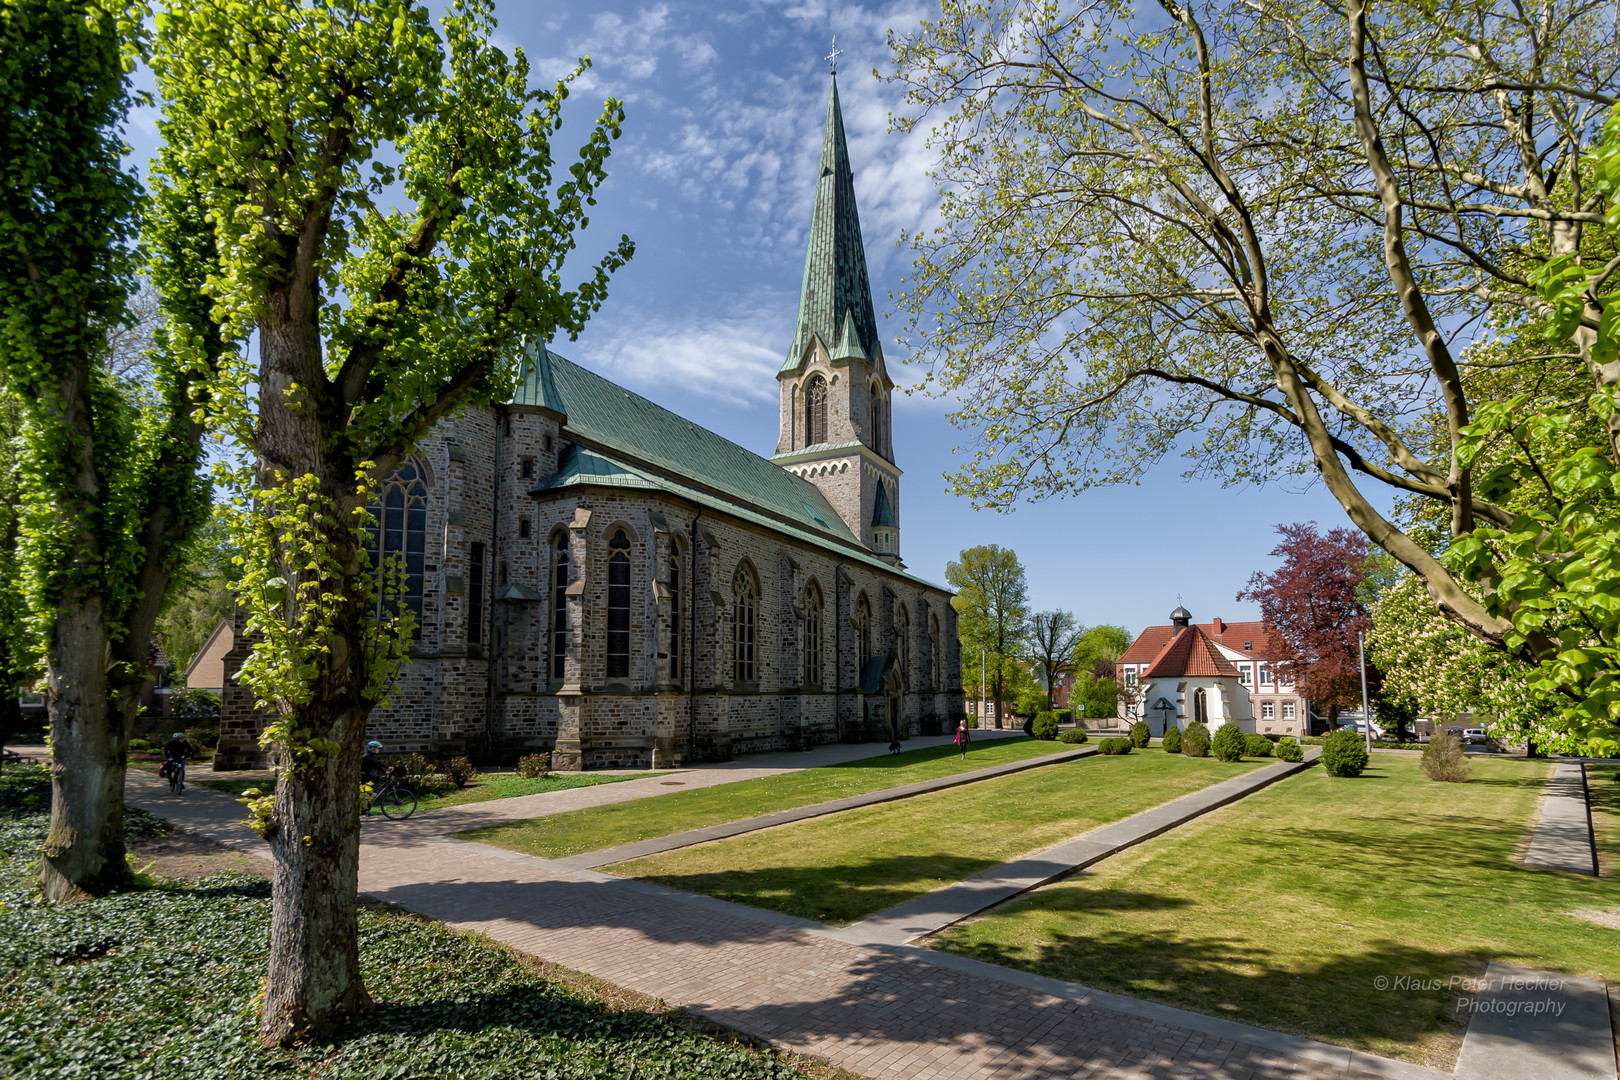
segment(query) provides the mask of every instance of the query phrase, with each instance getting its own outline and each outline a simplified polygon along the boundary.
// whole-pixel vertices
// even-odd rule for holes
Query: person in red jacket
[[[955,743],[958,747],[964,761],[971,737],[965,721],[960,721],[955,733]]]

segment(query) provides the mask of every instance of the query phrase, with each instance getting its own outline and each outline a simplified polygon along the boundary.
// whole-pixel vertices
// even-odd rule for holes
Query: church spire
[[[875,317],[836,82],[834,74],[827,109],[821,156],[795,335],[782,371],[797,371],[813,338],[818,338],[829,354],[837,350],[852,356],[856,347],[867,359],[876,361],[878,343]],[[846,342],[847,324],[852,324],[853,340]]]

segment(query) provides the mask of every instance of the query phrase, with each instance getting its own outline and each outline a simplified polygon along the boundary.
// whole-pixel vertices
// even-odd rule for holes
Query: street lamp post
[[[1361,687],[1366,746],[1369,756],[1372,750],[1372,721],[1369,707],[1366,674],[1364,632],[1358,632],[1358,651],[1360,667]]]

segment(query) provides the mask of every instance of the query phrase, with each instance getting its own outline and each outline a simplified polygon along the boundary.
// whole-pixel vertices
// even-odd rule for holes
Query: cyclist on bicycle
[[[373,740],[367,743],[366,751],[361,760],[361,780],[374,786],[381,784],[392,771],[391,767],[387,765],[382,753],[382,745],[379,741]]]
[[[163,752],[164,760],[159,772],[160,777],[167,778],[177,765],[182,767],[187,759],[195,753],[187,740],[184,732],[175,732],[164,746]]]

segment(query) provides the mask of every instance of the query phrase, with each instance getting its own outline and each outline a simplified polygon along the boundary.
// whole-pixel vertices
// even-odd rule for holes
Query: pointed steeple
[[[875,317],[836,82],[834,74],[827,110],[821,156],[795,335],[782,370],[797,371],[813,336],[831,353],[837,349],[844,357],[876,360],[878,342]],[[853,337],[845,340],[852,325]]]

